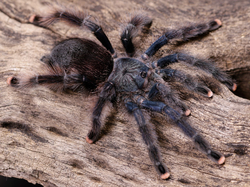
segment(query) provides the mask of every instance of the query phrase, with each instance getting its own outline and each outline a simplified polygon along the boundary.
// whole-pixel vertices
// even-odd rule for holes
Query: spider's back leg
[[[107,101],[109,101],[114,102],[116,98],[116,93],[115,86],[113,82],[106,82],[101,92],[98,100],[95,106],[92,116],[92,127],[88,134],[86,138],[86,141],[91,144],[92,143],[94,143],[99,137],[101,129],[101,125],[100,118],[102,111]]]
[[[95,36],[110,53],[114,56],[116,56],[115,51],[112,46],[108,38],[102,29],[102,27],[94,22],[90,20],[90,16],[87,16],[82,13],[81,12],[70,9],[65,10],[62,8],[54,8],[52,13],[45,16],[34,15],[30,17],[29,21],[32,23],[43,26],[48,26],[54,22],[59,21],[64,21],[69,24],[73,26],[82,27],[84,26],[92,32]]]

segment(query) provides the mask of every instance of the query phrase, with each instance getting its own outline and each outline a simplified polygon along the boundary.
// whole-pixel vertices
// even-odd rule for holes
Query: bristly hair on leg
[[[220,94],[222,90],[220,86],[219,81],[214,78],[205,76],[206,75],[201,75],[197,76],[197,79],[201,81],[208,87],[213,91],[211,92],[213,92],[218,95]]]
[[[64,21],[69,24],[80,27],[84,21],[84,20],[89,18],[89,15],[86,15],[82,12],[72,9],[67,9],[62,6],[58,7],[50,7],[49,13],[48,14],[43,16],[41,15],[32,15],[29,20],[32,23],[37,25],[46,27],[57,21],[63,20]]]
[[[174,41],[187,41],[194,38],[204,35],[221,27],[222,23],[220,20],[216,19],[206,23],[196,24],[192,24],[191,26],[187,26],[179,29],[173,29],[169,30],[166,32],[153,43],[145,52],[142,56],[141,56],[144,61],[155,54],[161,47]]]
[[[121,40],[126,52],[129,56],[133,56],[135,51],[134,45],[133,45],[132,41],[141,31],[144,32],[148,30],[151,27],[152,23],[152,19],[147,16],[143,14],[136,14],[129,20],[122,30],[121,36]]]
[[[11,80],[8,84],[22,89],[32,87],[36,85],[41,84],[55,91],[59,91],[63,90],[63,86],[62,82],[64,81],[64,72],[59,66],[53,65],[49,65],[51,66],[44,65],[40,72],[38,73],[36,73],[32,71],[29,73],[27,70],[24,74],[20,74],[14,77],[7,78]]]
[[[180,53],[178,53],[178,60],[182,61],[190,65],[197,67],[206,72],[210,74],[212,74],[213,77],[228,87],[231,91],[235,91],[237,87],[237,86],[233,79],[230,77],[224,72],[223,72],[212,63],[211,61],[207,60],[198,59],[186,54]]]
[[[115,51],[112,46],[108,38],[102,29],[102,27],[94,22],[94,21],[90,20],[91,16],[83,13],[79,11],[72,9],[65,8],[61,7],[57,8],[53,7],[51,13],[46,16],[44,16],[34,15],[30,17],[29,21],[34,24],[46,27],[57,21],[63,21],[68,24],[72,26],[75,26],[80,28],[84,27],[91,31],[95,36],[110,53],[114,56],[116,56]]]
[[[22,89],[25,88],[32,87],[36,85],[42,85],[52,90],[57,92],[61,92],[67,90],[71,90],[75,91],[79,89],[84,83],[84,76],[81,75],[76,72],[74,72],[68,75],[59,65],[55,64],[51,64],[49,65],[45,65],[39,73],[33,73],[35,72],[30,73],[26,72],[25,74],[21,74],[15,77],[10,77],[7,79],[7,83],[12,86],[17,87]]]

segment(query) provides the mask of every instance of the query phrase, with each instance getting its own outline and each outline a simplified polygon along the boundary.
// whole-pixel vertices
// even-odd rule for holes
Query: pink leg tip
[[[88,135],[86,138],[87,143],[92,144],[94,142],[88,138]]]
[[[236,91],[237,87],[237,85],[238,84],[234,83],[232,89],[234,91]]]
[[[207,97],[212,97],[213,96],[213,92],[212,91],[208,91],[207,95],[209,96]]]
[[[112,53],[112,57],[114,58],[117,58],[117,53],[115,51],[113,55]]]
[[[32,23],[33,23],[36,17],[36,15],[34,14],[29,18],[29,22]]]
[[[192,113],[191,112],[188,108],[185,112],[185,115],[188,116]]]
[[[220,26],[222,25],[222,22],[218,19],[213,20]]]
[[[141,56],[143,60],[146,60],[150,57],[146,54],[144,54]]]
[[[224,163],[225,161],[225,157],[224,156],[220,156],[222,157],[218,160],[218,164],[220,164],[220,165]]]
[[[8,85],[11,85],[11,80],[12,82],[13,77],[8,77],[6,82],[7,82]]]
[[[167,179],[170,177],[170,174],[168,173],[163,174],[161,175],[161,179],[164,179],[162,180]]]

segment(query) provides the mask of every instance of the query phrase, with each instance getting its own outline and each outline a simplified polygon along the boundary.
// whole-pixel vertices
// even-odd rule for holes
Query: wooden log
[[[163,159],[171,172],[171,178],[166,181],[160,180],[153,167],[135,121],[124,111],[112,109],[107,115],[101,137],[95,144],[91,145],[86,142],[85,138],[91,126],[91,116],[97,95],[86,97],[80,93],[71,94],[57,93],[42,87],[38,87],[20,90],[7,85],[6,80],[9,76],[17,75],[22,72],[39,71],[42,67],[41,57],[49,52],[56,43],[66,38],[73,37],[84,37],[98,42],[90,32],[77,28],[70,27],[62,23],[54,24],[48,28],[44,28],[33,25],[28,22],[29,17],[35,13],[43,13],[47,11],[47,1],[39,1],[1,0],[0,5],[0,138],[0,175],[25,179],[32,183],[38,183],[48,187],[59,186],[181,186],[250,186],[250,158],[249,154],[250,146],[250,101],[239,97],[230,92],[226,87],[222,86],[222,93],[209,100],[191,100],[186,102],[192,112],[189,121],[211,144],[213,148],[225,154],[227,162],[221,166],[212,162],[196,149],[190,139],[185,136],[179,128],[163,119],[154,117],[151,121],[155,126]],[[184,51],[197,57],[213,59],[219,67],[241,81],[245,86],[238,85],[244,92],[249,84],[250,60],[249,45],[250,37],[249,12],[250,2],[246,0],[237,1],[231,0],[225,1],[194,1],[160,0],[156,2],[148,1],[131,0],[103,1],[80,0],[70,1],[57,0],[59,3],[69,7],[74,7],[98,18],[111,41],[119,56],[125,54],[119,38],[120,34],[119,30],[121,23],[135,11],[141,11],[145,12],[154,19],[153,25],[148,37],[139,37],[135,39],[138,57],[156,39],[168,28],[177,28],[195,22],[201,22],[218,18],[222,20],[224,26],[202,38],[180,45],[165,46],[157,53],[155,58],[178,51]]]

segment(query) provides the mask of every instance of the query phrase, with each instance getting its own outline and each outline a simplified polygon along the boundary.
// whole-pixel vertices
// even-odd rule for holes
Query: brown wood
[[[250,101],[236,96],[223,86],[222,95],[216,95],[210,100],[191,100],[186,102],[192,112],[190,123],[211,143],[212,147],[226,155],[226,163],[220,167],[208,159],[194,147],[193,143],[173,124],[168,123],[162,119],[152,121],[156,127],[163,159],[171,171],[171,178],[166,181],[160,180],[148,156],[147,150],[142,140],[136,124],[126,112],[112,110],[106,119],[106,126],[100,139],[93,146],[86,143],[85,138],[91,126],[90,118],[97,96],[91,96],[87,98],[80,94],[55,93],[48,89],[41,87],[19,90],[6,85],[6,79],[21,72],[38,71],[43,65],[39,60],[42,56],[48,53],[55,43],[69,37],[86,37],[98,42],[90,32],[68,26],[62,23],[54,24],[48,30],[28,23],[28,19],[32,14],[40,12],[44,13],[47,9],[46,1],[1,0],[0,5],[0,121],[0,174],[5,176],[21,178],[50,187],[55,186],[61,187],[66,186],[76,187],[81,186],[250,186],[250,119]],[[176,28],[194,22],[200,22],[217,18],[222,20],[223,27],[201,39],[190,42],[180,46],[164,46],[157,55],[168,54],[174,51],[184,51],[198,57],[205,58],[211,57],[219,67],[244,82],[243,90],[249,86],[250,58],[250,2],[246,0],[237,1],[233,0],[223,1],[213,0],[209,1],[167,0],[152,1],[128,0],[107,1],[77,0],[67,1],[57,0],[67,7],[74,7],[98,18],[119,55],[125,54],[118,36],[121,23],[135,11],[144,11],[155,20],[148,38],[136,38],[138,56],[167,28]]]

